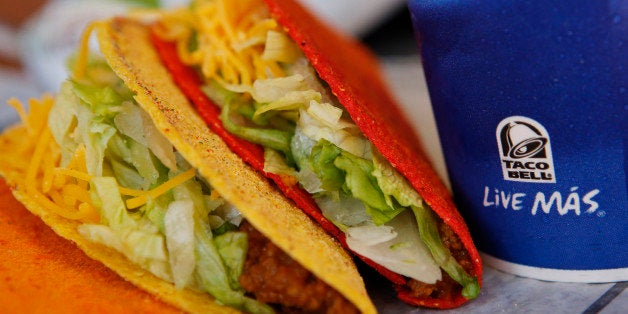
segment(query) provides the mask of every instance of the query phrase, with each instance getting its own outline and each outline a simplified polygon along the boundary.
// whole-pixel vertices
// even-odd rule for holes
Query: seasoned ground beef
[[[449,300],[460,294],[462,286],[452,279],[442,270],[442,279],[433,284],[429,284],[418,281],[414,279],[410,279],[408,282],[408,286],[412,293],[412,295],[418,298],[431,298],[443,300]]]
[[[328,285],[304,268],[271,242],[263,235],[248,223],[244,222],[239,229],[248,234],[249,247],[243,273],[240,278],[240,283],[244,289],[258,300],[265,303],[275,305],[281,313],[359,313],[355,306]]]
[[[439,218],[438,223],[439,233],[444,246],[448,248],[451,254],[467,273],[472,273],[473,269],[473,264],[467,252],[462,243],[458,237],[449,226],[440,219]]]
[[[412,279],[408,281],[408,285],[414,297],[421,298],[436,298],[444,300],[452,299],[461,293],[462,286],[452,279],[448,274],[441,270],[442,274],[442,279],[433,284],[428,284]],[[463,245],[455,233],[451,229],[451,228],[440,219],[438,219],[438,227],[440,236],[443,243],[449,250],[452,255],[465,270],[468,273],[472,273],[472,269],[473,265]]]

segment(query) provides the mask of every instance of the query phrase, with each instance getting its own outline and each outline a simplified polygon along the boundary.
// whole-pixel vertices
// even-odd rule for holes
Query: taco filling
[[[406,285],[417,298],[452,299],[461,294],[467,299],[474,299],[480,291],[470,258],[456,234],[434,213],[402,175],[386,160],[363,134],[327,86],[319,77],[299,47],[270,15],[266,6],[260,1],[199,0],[180,10],[160,12],[158,24],[154,29],[157,49],[164,53],[163,42],[173,43],[179,60],[196,72],[201,79],[199,87],[219,111],[217,115],[224,130],[240,139],[263,147],[263,168],[258,170],[270,177],[280,186],[307,191],[326,220],[331,221],[340,239],[349,249],[367,260],[386,269],[382,272],[400,275],[408,279]],[[198,108],[199,112],[215,110],[215,108]]]
[[[31,101],[28,115],[16,99],[10,102],[20,113],[24,125],[10,129],[2,139],[3,157],[0,161],[3,171],[25,173],[24,184],[19,187],[48,212],[81,223],[77,230],[83,237],[114,249],[142,268],[181,289],[191,289],[208,293],[222,304],[251,313],[298,312],[356,313],[358,309],[341,295],[282,251],[244,219],[239,210],[221,197],[174,148],[172,144],[161,134],[147,114],[136,103],[131,92],[102,59],[90,59],[82,78],[65,81],[55,100],[47,96],[40,101]]]

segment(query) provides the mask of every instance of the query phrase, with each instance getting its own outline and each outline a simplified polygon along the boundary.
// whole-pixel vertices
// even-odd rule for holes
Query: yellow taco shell
[[[224,142],[211,132],[172,80],[169,73],[161,64],[159,58],[151,44],[147,26],[135,20],[119,18],[97,23],[96,28],[101,51],[114,71],[135,94],[136,101],[149,115],[157,127],[191,165],[228,201],[237,207],[249,222],[276,245],[307,269],[341,294],[364,313],[376,313],[375,307],[369,298],[362,280],[350,256],[328,235],[271,185],[259,174],[244,163],[238,156],[231,152]],[[217,304],[208,294],[186,289],[180,290],[128,261],[123,255],[112,249],[85,239],[78,233],[77,228],[80,223],[49,212],[29,195],[24,187],[24,172],[2,167],[0,162],[0,171],[11,188],[14,196],[30,211],[38,216],[60,236],[73,242],[92,259],[99,261],[128,281],[169,304],[188,312],[228,313],[237,311]],[[10,131],[0,135],[0,152],[4,142],[16,140],[14,132]]]

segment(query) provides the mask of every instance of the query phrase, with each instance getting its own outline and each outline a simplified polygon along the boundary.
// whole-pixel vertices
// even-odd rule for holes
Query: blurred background
[[[67,76],[65,62],[68,55],[75,49],[82,30],[88,21],[122,13],[133,7],[171,7],[185,5],[189,0],[129,0],[125,1],[111,0],[0,0],[0,129],[16,119],[17,115],[3,103],[12,96],[22,100],[48,92],[55,92],[60,84]],[[404,0],[371,0],[367,1],[353,0],[299,0],[322,18],[341,31],[361,39],[383,58],[398,56],[417,55],[409,14]]]
[[[36,83],[42,87],[53,90],[58,79],[51,78],[57,76],[63,77],[65,73],[55,73],[64,66],[64,58],[75,47],[83,27],[91,20],[122,13],[132,7],[172,7],[186,4],[189,0],[129,0],[125,1],[111,0],[25,0],[17,2],[10,0],[0,0],[0,64],[3,70],[24,70],[35,76]],[[341,31],[361,39],[378,53],[382,55],[411,54],[416,52],[412,36],[412,27],[404,0],[373,0],[369,1],[349,0],[340,1],[334,0],[299,0],[322,18]]]

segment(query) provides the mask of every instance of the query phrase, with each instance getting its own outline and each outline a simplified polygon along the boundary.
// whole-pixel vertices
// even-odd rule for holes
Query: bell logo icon
[[[496,134],[504,180],[523,182],[544,183],[556,183],[549,135],[546,130],[541,124],[534,120],[523,116],[512,116],[502,120],[498,125],[496,130]]]

